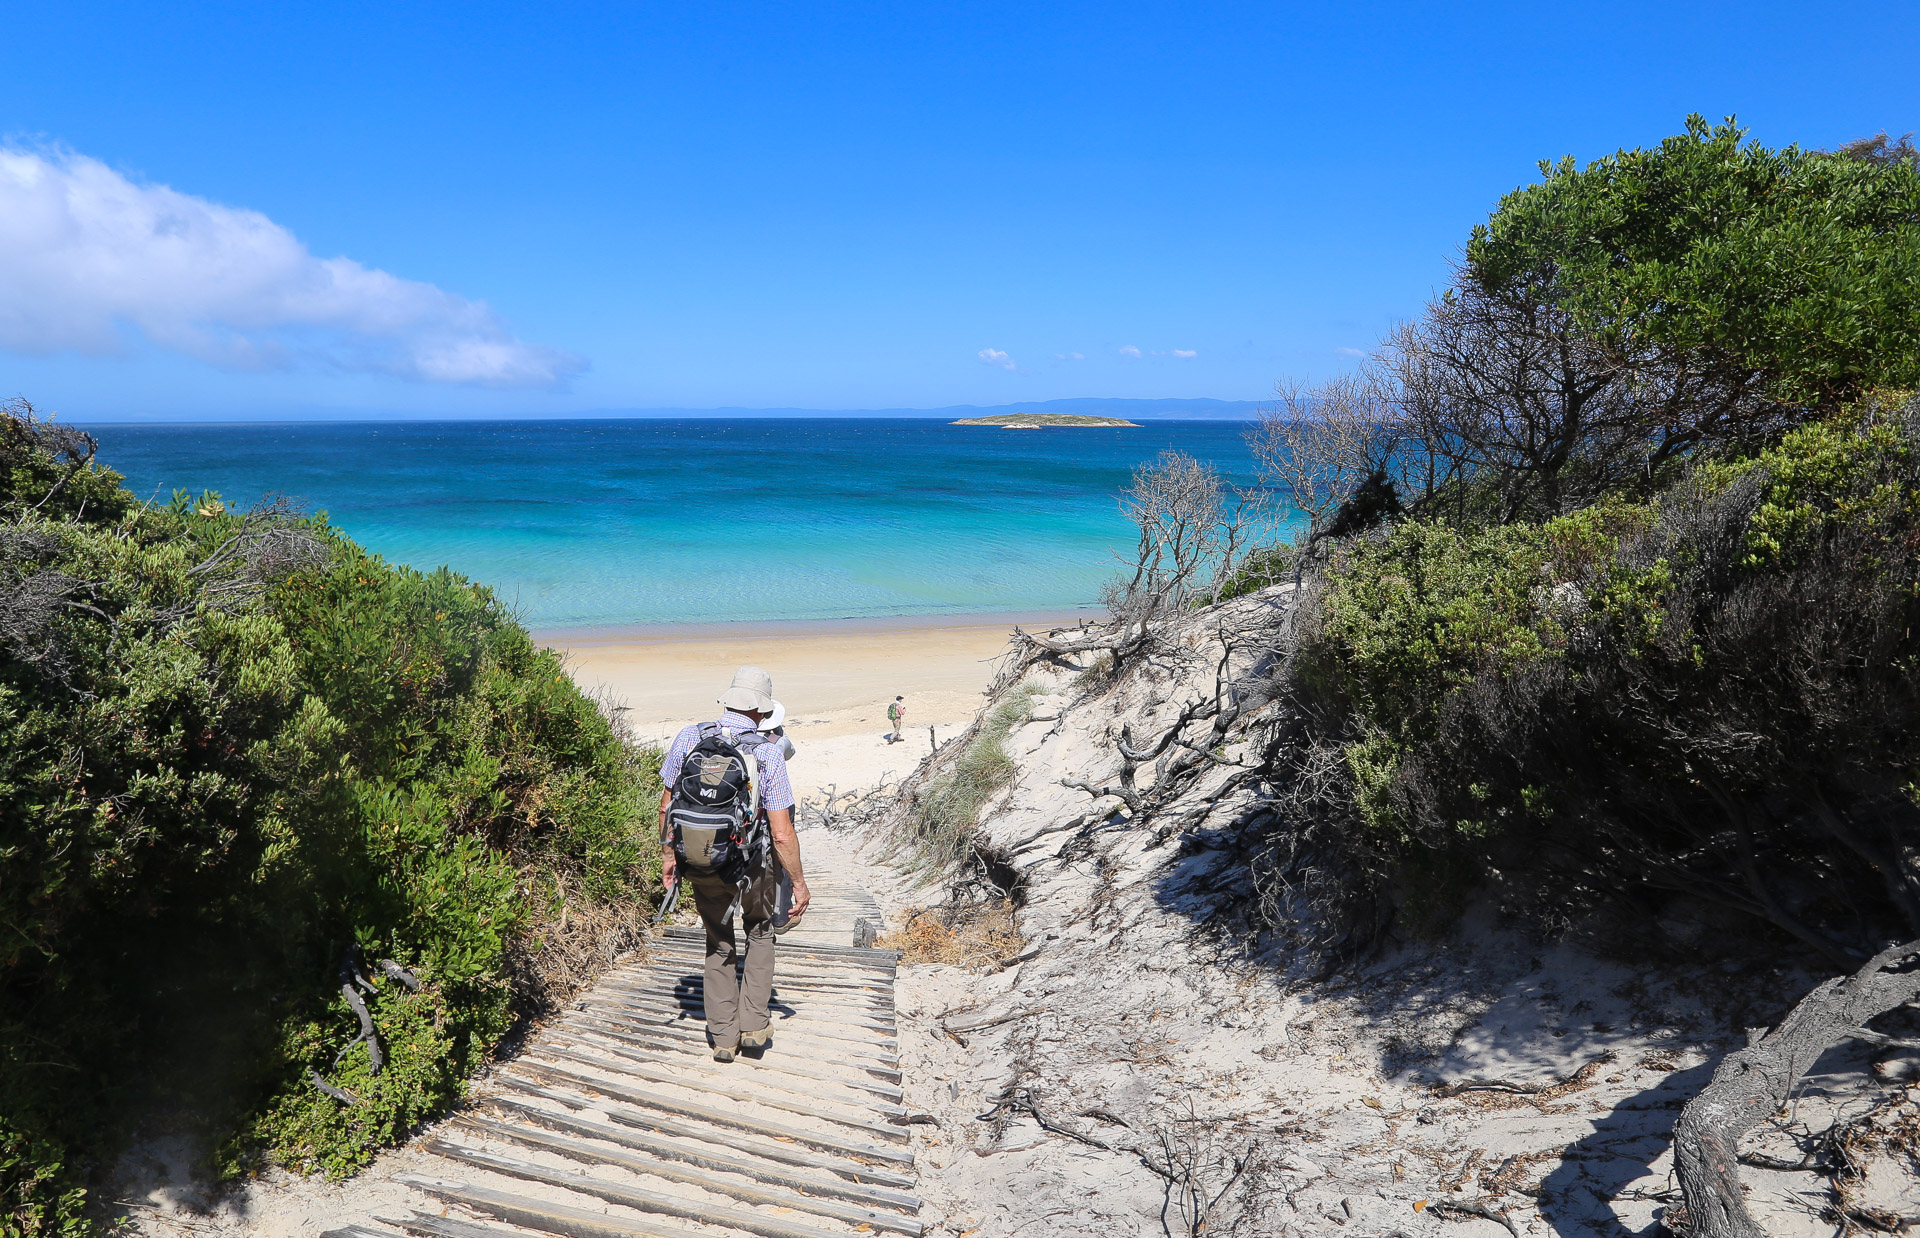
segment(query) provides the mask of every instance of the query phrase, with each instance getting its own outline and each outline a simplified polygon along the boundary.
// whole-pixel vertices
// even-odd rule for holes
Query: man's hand
[[[677,869],[677,856],[671,847],[663,848],[661,867],[661,878],[663,888],[669,887],[675,880]]]
[[[789,912],[790,918],[797,919],[803,915],[810,904],[810,890],[803,877],[794,877],[792,881],[792,902]]]

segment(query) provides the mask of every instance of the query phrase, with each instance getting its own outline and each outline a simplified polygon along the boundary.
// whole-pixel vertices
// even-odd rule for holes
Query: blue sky
[[[1466,231],[1545,157],[1591,157],[1678,131],[1686,113],[1735,114],[1765,143],[1829,145],[1876,130],[1920,128],[1916,37],[1907,5],[1541,5],[802,4],[9,5],[0,118],[0,389],[77,418],[522,413],[735,405],[840,408],[990,404],[1077,396],[1263,398],[1277,379],[1333,374],[1440,286]]]

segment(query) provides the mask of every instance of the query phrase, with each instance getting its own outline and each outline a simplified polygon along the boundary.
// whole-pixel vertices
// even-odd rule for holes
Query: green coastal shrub
[[[642,811],[660,790],[655,772],[488,591],[451,573],[392,568],[316,519],[284,511],[234,512],[212,493],[142,506],[93,457],[90,443],[15,406],[0,416],[0,911],[9,929],[0,945],[0,1195],[9,1232],[84,1232],[87,1180],[136,1122],[191,1122],[219,1145],[225,1171],[242,1172],[263,1158],[342,1175],[447,1106],[513,1019],[549,998],[539,947],[563,908],[642,907],[658,887]],[[359,972],[387,1064],[378,1075],[339,986]],[[419,979],[417,994],[378,968],[385,958]],[[314,1073],[355,1100],[342,1103],[313,1086]]]
[[[1498,877],[1509,900],[1559,924],[1587,908],[1687,900],[1759,919],[1838,961],[1882,932],[1920,930],[1920,893],[1901,858],[1920,842],[1920,652],[1911,635],[1920,614],[1920,404],[1881,404],[1802,428],[1748,460],[1706,464],[1650,504],[1607,504],[1552,521],[1463,532],[1435,524],[1409,524],[1349,550],[1327,571],[1319,613],[1300,654],[1299,683],[1321,750],[1336,749],[1344,792],[1301,807],[1354,836],[1377,864]]]

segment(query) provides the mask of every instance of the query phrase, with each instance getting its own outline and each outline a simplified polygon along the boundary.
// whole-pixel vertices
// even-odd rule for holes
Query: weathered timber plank
[[[512,1225],[573,1238],[694,1238],[693,1232],[676,1227],[668,1228],[644,1219],[611,1216],[568,1205],[516,1195],[454,1179],[445,1179],[410,1173],[395,1175],[393,1180],[424,1193],[487,1214]],[[487,1238],[504,1238],[503,1231],[487,1226]],[[417,1225],[409,1222],[407,1229],[422,1232]]]
[[[825,1019],[847,1019],[860,1021],[870,1026],[892,1029],[896,1022],[896,1012],[892,1005],[838,997],[776,983],[770,997],[773,1009]],[[649,1005],[679,1009],[688,1001],[704,1002],[704,983],[679,978],[669,982],[664,979],[651,985],[609,981],[594,987],[592,994],[604,998],[612,997]]]
[[[846,981],[873,981],[881,984],[894,978],[900,970],[890,964],[867,964],[855,958],[828,958],[816,954],[809,956],[796,948],[774,949],[774,970],[787,969],[790,975],[804,975],[821,979],[840,977]],[[630,964],[707,965],[707,948],[703,946],[657,946]],[[741,946],[741,954],[745,954],[745,946]]]
[[[723,1147],[732,1154],[828,1173],[851,1182],[906,1191],[915,1186],[915,1178],[894,1171],[789,1142],[764,1141],[736,1132],[692,1126],[651,1110],[628,1108],[596,1096],[579,1096],[547,1088],[525,1079],[503,1076],[499,1081],[520,1092],[572,1109],[592,1109],[606,1114],[609,1119],[622,1125],[664,1136]]]
[[[806,981],[868,989],[885,988],[896,980],[896,972],[848,965],[838,961],[799,958],[776,951],[776,977],[783,975]],[[618,971],[653,968],[705,971],[706,961],[703,950],[654,950],[648,957],[631,959],[618,965]]]
[[[872,966],[891,968],[897,965],[899,952],[874,948],[814,944],[796,945],[787,948],[798,953],[862,963]],[[657,941],[692,943],[704,951],[706,938],[704,929],[669,925],[664,928],[662,935]]]
[[[491,1096],[484,1103],[511,1115],[518,1121],[537,1124],[569,1134],[597,1140],[718,1171],[741,1174],[755,1180],[809,1194],[913,1212],[920,1206],[917,1197],[903,1192],[804,1173],[763,1163],[751,1157],[618,1127],[503,1096]]]
[[[529,1053],[670,1087],[674,1087],[735,1101],[801,1115],[890,1141],[908,1142],[908,1133],[900,1127],[832,1111],[823,1102],[806,1098],[769,1095],[763,1091],[685,1076],[671,1069],[650,1065],[638,1060],[627,1060],[578,1052],[570,1049],[537,1044],[529,1048]]]
[[[460,1218],[435,1216],[415,1209],[408,1218],[381,1217],[376,1215],[375,1219],[423,1238],[526,1238],[522,1231],[494,1226]]]
[[[820,1027],[843,1027],[869,1033],[879,1033],[878,1038],[894,1038],[900,1034],[890,1011],[884,1015],[811,1002],[802,997],[790,1003],[775,995],[768,1005],[768,1013],[775,1023],[811,1023]],[[658,988],[628,988],[615,985],[598,985],[588,996],[589,1002],[659,1012],[690,1013],[707,1011],[707,994],[700,988],[677,988],[673,990]]]
[[[638,997],[598,987],[581,999],[587,1004],[629,1010],[636,1013],[670,1017],[676,1015],[705,1020],[704,1000],[689,994],[652,993]],[[893,1040],[896,1031],[891,1024],[868,1019],[823,1012],[817,1017],[803,1012],[798,1008],[791,1008],[795,1012],[790,1014],[775,1009],[775,1025],[802,1025],[860,1033],[859,1044],[873,1044]]]
[[[492,1172],[594,1196],[641,1211],[736,1228],[768,1238],[844,1238],[844,1234],[773,1217],[760,1212],[660,1194],[630,1185],[558,1170],[434,1138],[427,1143],[428,1152]]]
[[[772,1025],[776,1035],[784,1033],[808,1047],[810,1052],[895,1067],[899,1061],[891,1046],[876,1039],[853,1040],[815,1027],[793,1027],[786,1020]],[[708,1038],[703,1017],[696,1015],[684,1017],[667,1017],[619,1002],[597,1002],[589,1000],[581,1003],[583,1010],[601,1012],[601,1017],[633,1027],[636,1031],[649,1030],[707,1043]]]
[[[742,1083],[741,1059],[726,1065],[714,1063],[710,1056],[694,1061],[663,1059],[659,1052],[624,1044],[586,1032],[551,1027],[542,1040],[560,1042],[580,1051],[596,1055],[611,1055],[621,1060],[647,1064],[655,1069],[667,1069],[677,1076],[687,1074],[724,1081],[731,1087]],[[756,1095],[763,1089],[786,1094],[812,1102],[824,1102],[859,1111],[876,1113],[889,1120],[905,1116],[905,1110],[872,1094],[816,1085],[811,1081],[765,1072],[749,1081]]]
[[[734,1064],[753,1071],[807,1078],[862,1091],[896,1104],[903,1102],[903,1092],[898,1085],[901,1073],[877,1067],[814,1061],[803,1065],[792,1061],[790,1055],[777,1055],[771,1059],[742,1055]],[[660,1034],[633,1030],[630,1024],[598,1017],[588,1012],[575,1012],[564,1017],[555,1026],[576,1032],[611,1039],[655,1052],[710,1060],[710,1051],[706,1046]]]
[[[793,1127],[748,1114],[720,1109],[554,1067],[515,1063],[516,1068],[553,1083],[632,1104],[706,1122],[727,1129],[737,1129],[774,1138],[788,1140],[855,1158],[910,1166],[914,1161],[910,1150],[879,1146],[841,1138],[832,1134]]]
[[[808,1212],[856,1226],[863,1225],[918,1237],[923,1228],[917,1220],[876,1208],[812,1195],[783,1187],[773,1188],[734,1180],[723,1175],[655,1156],[641,1156],[614,1146],[601,1146],[532,1126],[464,1116],[455,1122],[474,1134],[564,1156],[589,1165],[616,1165],[629,1171],[687,1184],[749,1204]]]
[[[804,995],[813,1000],[830,1000],[842,1003],[892,1008],[892,985],[867,985],[827,982],[796,978],[776,971],[773,989]],[[697,987],[704,986],[705,970],[644,964],[607,977],[601,982],[650,991],[664,984]],[[738,984],[741,973],[736,969],[735,978]]]

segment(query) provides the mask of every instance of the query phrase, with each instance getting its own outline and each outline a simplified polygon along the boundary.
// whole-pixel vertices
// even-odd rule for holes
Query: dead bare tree
[[[198,586],[199,600],[220,609],[232,609],[255,601],[274,583],[295,572],[321,565],[330,553],[325,542],[305,525],[305,513],[285,499],[271,497],[242,514],[238,526],[186,573]]]
[[[1213,466],[1171,449],[1138,468],[1121,497],[1121,509],[1138,530],[1133,553],[1122,557],[1123,571],[1102,591],[1109,618],[1098,630],[1072,637],[1042,636],[1015,629],[1015,642],[1025,650],[1061,654],[1110,650],[1117,667],[1147,647],[1163,647],[1207,605],[1218,601],[1232,582],[1246,555],[1267,529],[1268,508],[1262,493],[1232,486]]]
[[[1326,536],[1340,536],[1358,529],[1346,527],[1375,516],[1357,511],[1352,501],[1368,488],[1379,497],[1373,505],[1379,516],[1396,515],[1409,485],[1422,494],[1434,490],[1430,456],[1408,454],[1414,446],[1391,374],[1374,362],[1354,374],[1339,377],[1313,388],[1289,381],[1277,385],[1275,403],[1262,408],[1259,421],[1246,438],[1262,477],[1287,491],[1295,508],[1308,518],[1308,530],[1296,543],[1308,548]]]
[[[1802,1076],[1822,1053],[1842,1039],[1853,1037],[1885,1044],[1888,1038],[1867,1030],[1866,1023],[1920,996],[1920,969],[1903,969],[1920,954],[1920,940],[1885,948],[1852,975],[1833,978],[1814,989],[1769,1033],[1750,1032],[1750,1045],[1722,1059],[1709,1085],[1684,1108],[1674,1131],[1675,1164],[1686,1209],[1686,1232],[1694,1238],[1765,1238],[1747,1209],[1738,1173],[1739,1138],[1781,1109]]]
[[[1502,520],[1555,513],[1657,468],[1687,444],[1650,426],[1644,396],[1627,365],[1577,330],[1570,315],[1555,304],[1542,282],[1518,280],[1494,293],[1482,288],[1462,273],[1457,287],[1429,306],[1423,315],[1391,332],[1378,358],[1403,408],[1408,431],[1434,463],[1434,478],[1445,483],[1423,495],[1422,507],[1445,496],[1451,509],[1476,499],[1495,505],[1486,515]]]

